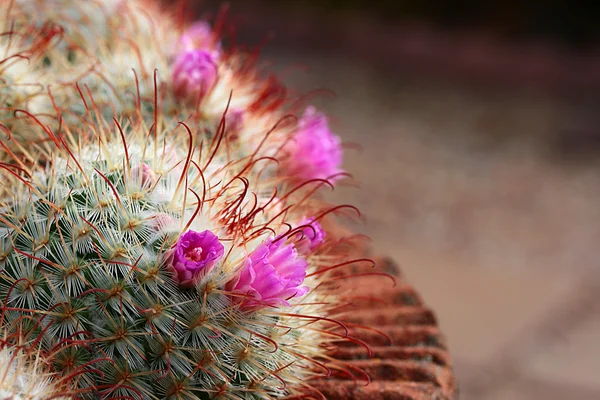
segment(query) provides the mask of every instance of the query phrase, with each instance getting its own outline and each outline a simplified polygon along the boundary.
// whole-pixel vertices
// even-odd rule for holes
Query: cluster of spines
[[[47,347],[42,344],[43,336],[38,334],[32,334],[38,327],[40,331],[49,331],[53,326],[46,322],[36,321],[24,315],[19,318],[14,318],[15,312],[20,310],[4,306],[0,315],[0,320],[4,330],[0,339],[0,398],[19,400],[50,399],[64,400],[78,398],[89,389],[78,387],[74,382],[83,374],[92,372],[101,373],[89,367],[99,360],[88,359],[86,363],[78,365],[70,364],[64,355],[80,352],[70,339],[59,341],[55,346]],[[58,373],[55,366],[62,361],[66,361],[62,366],[62,373]]]

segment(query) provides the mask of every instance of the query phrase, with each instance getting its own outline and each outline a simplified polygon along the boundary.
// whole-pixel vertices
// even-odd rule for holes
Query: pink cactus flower
[[[172,81],[174,93],[177,98],[198,101],[205,97],[215,84],[218,76],[216,61],[211,53],[203,50],[189,50],[183,52],[178,55],[174,62],[172,73]]]
[[[291,238],[294,243],[296,248],[300,254],[307,254],[313,251],[325,241],[325,233],[318,221],[313,220],[315,219],[304,218],[296,225],[299,227],[303,227],[294,234]]]
[[[215,40],[215,36],[209,24],[205,21],[197,21],[188,27],[183,33],[179,41],[179,48],[184,51],[193,50],[203,50],[211,52],[217,59],[221,50],[220,44]]]
[[[174,271],[181,287],[193,287],[198,280],[209,272],[219,260],[223,257],[224,251],[224,247],[220,242],[217,236],[210,231],[206,230],[202,232],[198,232],[190,230],[180,236],[171,253],[171,267]]]
[[[285,244],[283,240],[276,241],[272,236],[261,244],[246,258],[238,276],[227,285],[228,289],[248,296],[243,300],[244,306],[258,307],[290,305],[288,301],[290,298],[302,296],[308,292],[309,288],[302,285],[306,276],[306,270],[308,263],[303,258],[299,258],[296,250],[292,244]]]
[[[326,116],[319,112],[313,107],[308,107],[300,120],[294,137],[286,147],[287,153],[287,159],[283,165],[284,172],[288,175],[297,179],[305,180],[330,178],[334,180],[338,178],[333,176],[342,172],[341,167],[343,155],[340,138],[330,130]]]

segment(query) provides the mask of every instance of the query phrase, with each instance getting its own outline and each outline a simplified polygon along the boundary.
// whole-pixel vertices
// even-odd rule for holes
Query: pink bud
[[[184,51],[193,50],[203,50],[213,52],[217,59],[221,49],[220,43],[217,42],[214,33],[209,24],[205,21],[197,21],[187,28],[182,35],[179,42],[180,49]]]
[[[140,182],[142,187],[149,187],[153,186],[156,182],[157,178],[154,172],[151,167],[147,164],[143,163],[143,164],[136,166],[131,169],[131,174],[134,179],[138,182]]]
[[[174,220],[171,216],[165,213],[159,213],[152,217],[152,218],[150,222],[150,225],[154,230],[159,231],[172,224],[173,224]]]
[[[218,75],[216,61],[211,53],[203,50],[189,50],[179,54],[174,62],[172,73],[172,81],[174,93],[178,98],[196,101],[201,100],[212,88],[216,82]]]
[[[286,145],[287,157],[283,164],[284,173],[294,178],[303,180],[320,179],[336,179],[335,175],[340,173],[343,154],[340,138],[331,132],[329,128],[327,118],[313,107],[308,107],[299,122],[298,127],[293,139]]]
[[[240,109],[234,109],[232,110],[228,110],[225,116],[225,129],[229,138],[233,140],[237,139],[239,134],[240,129],[243,127],[245,115],[244,111]]]
[[[302,227],[298,232],[291,237],[291,239],[294,243],[299,253],[306,254],[313,251],[325,241],[325,233],[318,221],[309,218],[305,218],[297,224],[298,227]]]
[[[243,126],[244,120],[244,111],[240,109],[234,109],[228,111],[225,118],[226,127],[228,131],[238,131]]]

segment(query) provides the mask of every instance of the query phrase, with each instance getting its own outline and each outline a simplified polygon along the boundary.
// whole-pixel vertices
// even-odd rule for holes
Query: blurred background
[[[298,94],[317,89],[330,89],[336,96],[317,95],[312,102],[328,112],[335,130],[348,145],[344,165],[361,187],[340,187],[331,195],[335,201],[357,205],[368,221],[355,228],[371,236],[376,252],[392,256],[438,315],[439,322],[447,337],[462,399],[581,399],[600,399],[600,218],[600,11],[571,1],[538,2],[426,1],[230,0],[227,24],[235,27],[236,43],[260,47],[263,60]],[[198,16],[214,19],[221,2],[205,0],[197,7]]]

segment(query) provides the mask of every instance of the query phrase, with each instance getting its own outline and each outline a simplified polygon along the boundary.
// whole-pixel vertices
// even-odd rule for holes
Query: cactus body
[[[99,150],[95,140],[80,145],[77,154],[57,148],[46,169],[37,173],[11,200],[4,203],[0,220],[3,272],[0,276],[0,298],[10,310],[8,316],[15,329],[29,329],[28,335],[41,336],[46,350],[71,340],[83,343],[60,353],[55,361],[57,369],[69,373],[65,365],[80,366],[94,359],[111,361],[97,361],[104,377],[92,372],[78,376],[80,388],[106,386],[95,395],[152,398],[212,398],[221,392],[236,398],[266,398],[285,393],[281,382],[299,382],[311,365],[298,351],[318,352],[319,339],[314,329],[319,323],[308,325],[293,314],[318,315],[321,306],[306,304],[315,294],[292,300],[289,308],[245,309],[242,294],[233,294],[224,288],[242,265],[245,256],[268,237],[270,232],[257,233],[273,217],[263,210],[255,215],[257,203],[247,195],[247,190],[263,201],[270,192],[258,182],[257,167],[226,167],[219,162],[223,155],[214,158],[214,164],[201,170],[194,167],[182,150],[189,147],[177,142],[177,132],[165,131],[159,138],[157,147],[134,127],[124,127],[128,134],[127,151],[118,133],[110,132],[98,139],[105,142]],[[226,257],[191,287],[181,288],[170,266],[169,251],[184,231],[213,231],[224,245]],[[25,317],[35,322],[23,325],[15,322]],[[247,224],[240,224],[239,218],[250,218]],[[271,227],[283,230],[281,224],[271,223]]]
[[[326,119],[319,114],[319,124],[298,123],[283,87],[273,79],[262,80],[250,55],[225,53],[205,25],[193,25],[187,33],[168,13],[163,15],[143,1],[124,1],[14,0],[2,15],[5,32],[0,41],[7,49],[16,45],[36,63],[19,65],[7,51],[0,72],[3,82],[1,124],[9,134],[0,151],[0,298],[3,328],[10,337],[23,337],[37,344],[50,381],[74,391],[69,398],[194,399],[268,399],[311,394],[310,377],[345,369],[326,355],[334,342],[346,339],[347,329],[333,318],[345,295],[336,292],[333,271],[352,262],[332,250],[337,242],[327,239],[327,215],[345,208],[326,205],[315,193],[342,175],[340,142],[328,129]],[[42,90],[31,94],[19,82],[35,82]],[[312,161],[328,170],[303,174]],[[26,117],[13,124],[13,113],[23,113]],[[305,139],[318,133],[320,140]]]

